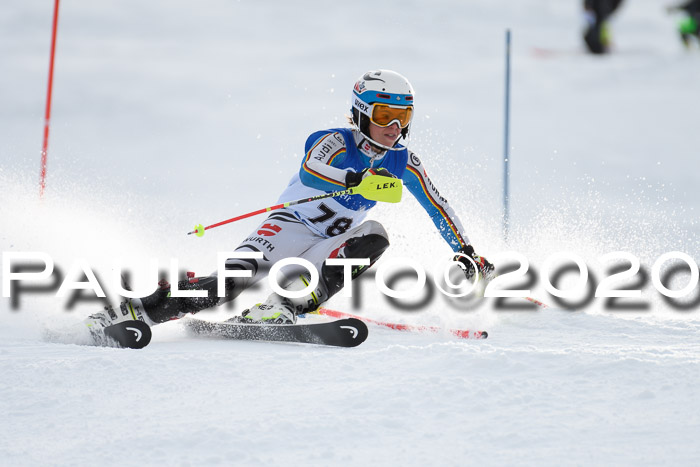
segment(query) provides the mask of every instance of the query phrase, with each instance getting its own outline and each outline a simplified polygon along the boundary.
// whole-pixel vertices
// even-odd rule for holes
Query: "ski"
[[[342,347],[355,347],[365,341],[368,336],[368,327],[361,321],[353,318],[336,320],[331,322],[308,324],[254,324],[229,321],[223,322],[212,322],[191,318],[184,323],[191,334],[217,338],[260,341],[301,343]]]
[[[150,327],[145,322],[138,320],[130,320],[110,325],[104,326],[94,320],[88,319],[82,322],[58,329],[45,329],[43,337],[45,341],[62,344],[71,344],[93,346],[138,349],[143,348],[149,344],[152,336]]]
[[[151,342],[152,334],[150,327],[142,321],[136,320],[122,322],[108,326],[100,330],[90,328],[90,332],[95,345],[99,346],[116,347],[135,349],[140,349],[145,347]]]

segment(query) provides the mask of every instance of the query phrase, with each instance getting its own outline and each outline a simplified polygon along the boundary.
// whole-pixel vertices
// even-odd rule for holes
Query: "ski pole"
[[[267,212],[287,207],[328,198],[350,195],[360,195],[369,200],[393,203],[400,202],[402,194],[402,180],[380,175],[371,175],[364,178],[359,185],[340,191],[326,193],[309,198],[286,202],[254,211],[238,216],[204,227],[200,224],[195,225],[194,231],[188,232],[188,235],[194,234],[199,237],[203,236],[206,230],[251,217]]]

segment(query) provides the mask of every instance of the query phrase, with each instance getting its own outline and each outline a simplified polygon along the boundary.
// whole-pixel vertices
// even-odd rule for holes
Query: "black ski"
[[[104,326],[98,321],[88,319],[82,322],[58,329],[44,329],[44,339],[49,342],[64,344],[72,344],[94,346],[140,349],[149,344],[152,336],[150,327],[145,322],[138,320],[130,320],[111,325]]]
[[[115,346],[124,348],[139,349],[143,348],[150,343],[152,335],[150,327],[144,322],[137,320],[129,320],[108,326],[100,330],[90,329],[90,332],[95,345],[102,346]]]
[[[290,342],[345,347],[356,347],[366,340],[368,333],[367,325],[358,319],[351,318],[322,323],[308,324],[255,324],[231,322],[211,322],[194,319],[187,319],[186,324],[187,328],[192,334],[210,337],[241,340],[250,340],[276,342]]]

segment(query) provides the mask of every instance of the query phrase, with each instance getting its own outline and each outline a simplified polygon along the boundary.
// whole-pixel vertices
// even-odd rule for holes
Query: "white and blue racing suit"
[[[359,131],[346,128],[315,132],[307,139],[304,158],[299,173],[292,177],[288,186],[278,199],[280,203],[345,189],[347,171],[360,172],[367,168],[383,168],[402,179],[405,185],[426,211],[442,236],[454,252],[470,244],[461,223],[446,199],[442,197],[431,181],[422,163],[416,154],[399,145],[401,150],[376,152]],[[369,210],[376,205],[376,201],[371,201],[357,195],[326,199],[285,208],[320,236],[329,237],[338,235],[361,223]]]

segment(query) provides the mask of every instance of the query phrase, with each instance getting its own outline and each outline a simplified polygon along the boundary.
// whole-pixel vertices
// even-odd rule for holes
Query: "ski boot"
[[[131,321],[138,320],[144,322],[151,327],[154,323],[149,317],[146,312],[140,299],[135,298],[133,299],[125,299],[116,310],[113,306],[109,305],[105,306],[103,311],[91,315],[84,321],[89,328],[103,328],[126,321]]]
[[[288,299],[273,292],[264,303],[257,304],[249,309],[244,310],[240,319],[236,322],[262,324],[296,324],[296,315],[293,306]]]
[[[155,323],[149,318],[144,309],[140,299],[125,299],[116,310],[112,305],[105,306],[103,311],[91,315],[86,318],[85,323],[88,329],[101,331],[104,328],[127,321],[141,321],[145,323],[150,327]]]
[[[84,321],[85,325],[92,331],[101,331],[107,327],[127,321],[141,321],[145,323],[150,327],[158,323],[148,315],[144,303],[150,300],[160,300],[168,294],[170,289],[170,284],[164,280],[158,281],[158,288],[155,293],[148,297],[130,299],[125,297],[116,310],[112,305],[105,306],[103,311],[90,315]],[[126,277],[122,276],[122,288],[130,288]]]
[[[326,300],[327,294],[319,281],[319,285],[308,295],[298,298],[289,298],[283,297],[275,293],[271,294],[265,302],[243,311],[242,316],[239,322],[272,323],[277,324],[294,324],[298,315],[310,312],[315,311],[322,302]],[[291,291],[296,291],[305,289],[310,284],[310,276],[307,272],[301,275],[284,289]]]

